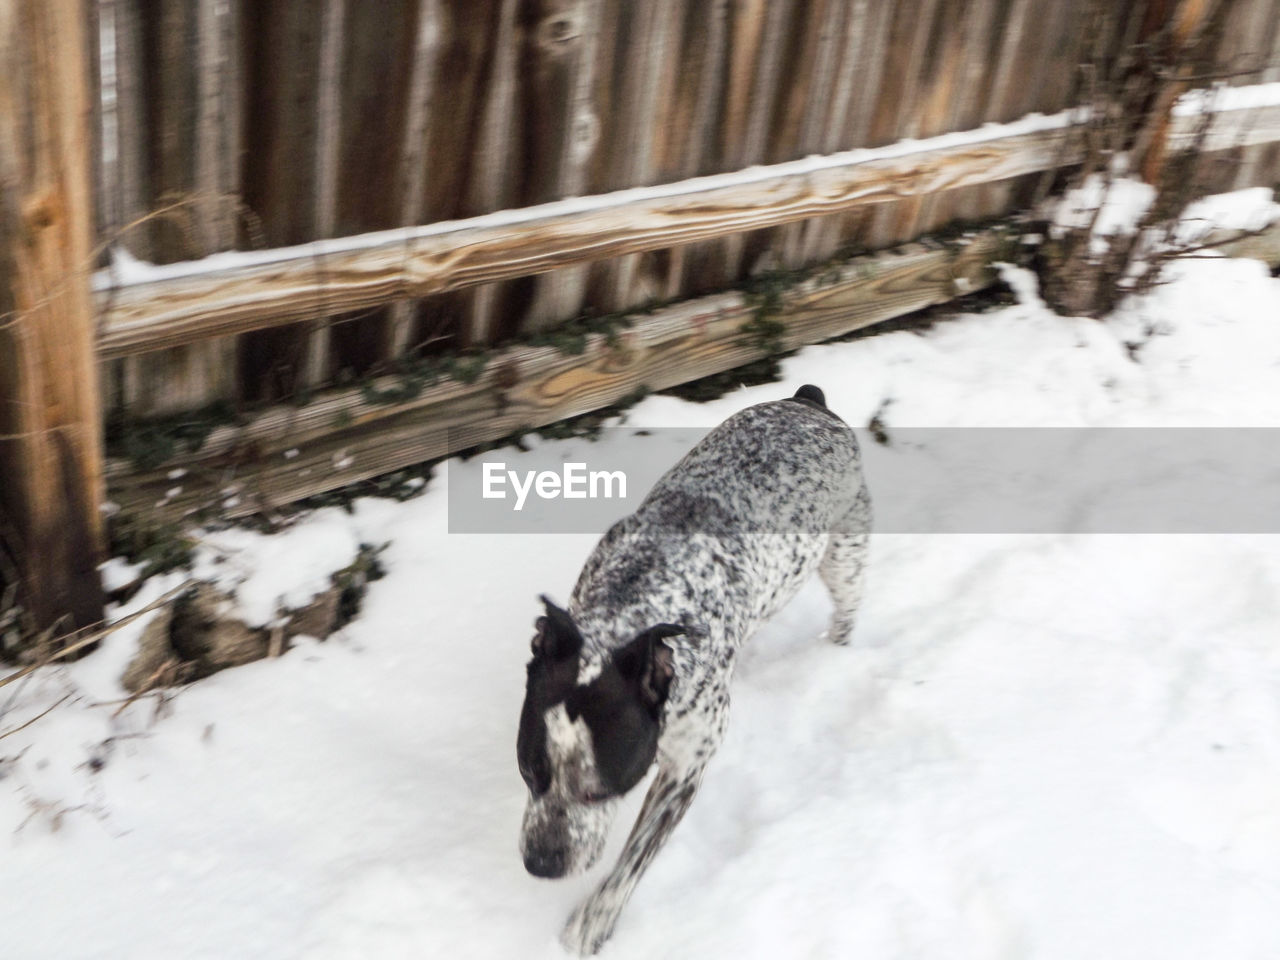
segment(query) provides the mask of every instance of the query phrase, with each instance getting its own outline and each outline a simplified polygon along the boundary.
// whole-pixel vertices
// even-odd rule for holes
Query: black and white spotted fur
[[[543,598],[547,612],[538,620],[516,752],[530,793],[521,831],[521,850],[527,869],[537,876],[558,877],[589,868],[601,855],[619,800],[658,763],[639,816],[616,865],[571,916],[561,937],[566,947],[582,954],[596,953],[608,937],[643,872],[686,812],[727,726],[730,680],[738,650],[759,626],[782,607],[811,573],[818,572],[836,604],[828,636],[837,643],[848,642],[861,596],[870,507],[854,433],[826,405],[821,389],[805,385],[791,399],[755,405],[727,419],[660,479],[638,510],[609,529],[587,560],[565,611]]]

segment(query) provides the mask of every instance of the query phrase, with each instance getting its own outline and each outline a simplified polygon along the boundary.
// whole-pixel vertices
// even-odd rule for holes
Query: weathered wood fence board
[[[102,467],[92,300],[84,265],[89,262],[93,212],[89,180],[90,122],[85,9],[78,0],[0,0],[0,500],[11,522],[25,574],[25,603],[39,625],[89,626],[102,618],[103,596],[95,568],[103,548],[101,505]]]
[[[592,334],[582,356],[566,355],[551,347],[518,347],[496,353],[475,383],[446,382],[426,389],[414,400],[397,404],[372,403],[361,388],[331,393],[305,406],[267,410],[245,427],[218,428],[195,455],[180,458],[151,471],[138,472],[119,462],[113,469],[112,500],[145,516],[170,517],[208,506],[235,515],[250,513],[474,445],[605,406],[641,388],[661,389],[738,366],[763,356],[767,349],[741,330],[754,309],[742,293],[733,292],[687,302],[641,317],[611,345],[603,335]],[[774,348],[792,349],[927,307],[989,284],[995,278],[989,263],[1007,253],[1008,235],[996,229],[950,246],[916,244],[853,261],[797,286],[786,298],[784,331]],[[179,481],[171,477],[175,467],[185,472]]]

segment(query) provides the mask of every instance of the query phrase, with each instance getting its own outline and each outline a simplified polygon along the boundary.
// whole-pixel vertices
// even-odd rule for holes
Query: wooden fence
[[[1081,0],[472,0],[256,0],[97,0],[101,136],[99,236],[118,240],[135,258],[156,263],[190,260],[219,250],[285,247],[658,184],[1010,121],[1032,112],[1055,113],[1071,105],[1091,37]],[[706,239],[673,230],[667,244],[581,251],[544,276],[520,273],[519,250],[507,258],[511,269],[468,290],[409,300],[432,286],[388,283],[374,299],[344,296],[342,267],[317,260],[299,306],[274,315],[300,322],[257,334],[276,303],[238,327],[209,326],[205,343],[157,351],[159,343],[115,341],[104,374],[106,406],[144,417],[226,400],[238,404],[282,400],[378,370],[400,354],[489,344],[553,326],[584,312],[604,314],[726,289],[764,261],[786,266],[825,260],[843,249],[877,250],[904,243],[956,219],[987,220],[1026,203],[1043,163],[993,169],[990,176],[920,184],[901,199],[785,226],[746,216]],[[1280,79],[1280,2],[1236,0],[1220,57],[1232,70],[1267,65],[1240,80]],[[1179,5],[1171,0],[1135,2],[1103,49],[1156,33]],[[1238,168],[1239,183],[1252,182],[1250,166],[1270,166],[1249,158]],[[128,230],[125,225],[156,210],[165,211]]]
[[[13,317],[53,309],[57,322],[0,327],[12,360],[0,364],[1,434],[41,441],[0,440],[12,523],[7,536],[26,557],[55,529],[83,530],[77,557],[94,557],[103,468],[117,506],[168,517],[201,505],[254,510],[445,453],[448,439],[476,442],[604,405],[639,386],[660,388],[947,299],[986,283],[1004,242],[998,229],[947,245],[913,243],[949,223],[991,221],[1025,205],[1047,174],[1080,159],[1069,109],[1090,102],[1089,70],[1122,70],[1122,54],[1194,29],[1223,9],[1213,72],[1241,85],[1280,81],[1280,0],[1139,0],[1114,17],[1090,18],[1077,0],[380,0],[0,0],[8,76],[0,78],[0,117],[16,148],[5,165],[0,242],[18,254],[31,230],[56,231],[61,260],[0,259],[0,271],[43,284],[0,304]],[[238,415],[193,453],[148,467],[100,458],[99,424],[179,414],[216,404]],[[1202,147],[1220,152],[1213,189],[1280,182],[1280,107],[1259,106],[1225,113]],[[784,329],[767,344],[741,335],[752,305],[730,290],[764,267],[811,266],[854,251],[881,251],[793,290]],[[570,321],[645,308],[671,302],[620,333],[589,335],[578,357],[527,342]],[[70,608],[64,551],[52,550],[34,606],[42,623]],[[56,397],[64,378],[31,375],[65,346],[80,365],[72,397]],[[435,385],[421,371],[460,350],[481,352],[466,374]],[[1173,150],[1196,138],[1194,118],[1177,119],[1162,135]],[[67,148],[50,155],[28,117],[45,117]],[[940,141],[1035,113],[1058,117]],[[83,624],[96,601],[91,590],[74,615]],[[873,152],[908,138],[917,148]]]

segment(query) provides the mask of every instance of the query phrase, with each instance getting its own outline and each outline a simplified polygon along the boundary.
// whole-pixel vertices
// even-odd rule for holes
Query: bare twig
[[[180,664],[177,658],[171,657],[159,665],[143,683],[138,690],[123,700],[118,707],[112,714],[113,718],[119,717],[125,710],[139,699],[164,687],[176,677]]]
[[[189,587],[193,580],[188,578],[137,612],[103,627],[42,659],[0,679],[0,687],[10,684],[46,665],[66,657],[94,643],[171,601]],[[72,633],[58,639],[65,640],[76,635]]]
[[[45,710],[16,727],[3,733],[0,733],[0,740],[17,733],[35,723],[53,710],[72,697],[73,694],[67,693],[52,705]]]

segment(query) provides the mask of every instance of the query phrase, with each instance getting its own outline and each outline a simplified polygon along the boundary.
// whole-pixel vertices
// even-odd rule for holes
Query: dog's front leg
[[[571,916],[561,936],[561,942],[569,950],[585,956],[595,954],[610,937],[620,913],[648,865],[666,841],[689,807],[698,788],[705,765],[674,771],[661,766],[647,793],[640,813],[617,863],[597,889],[581,903]]]

